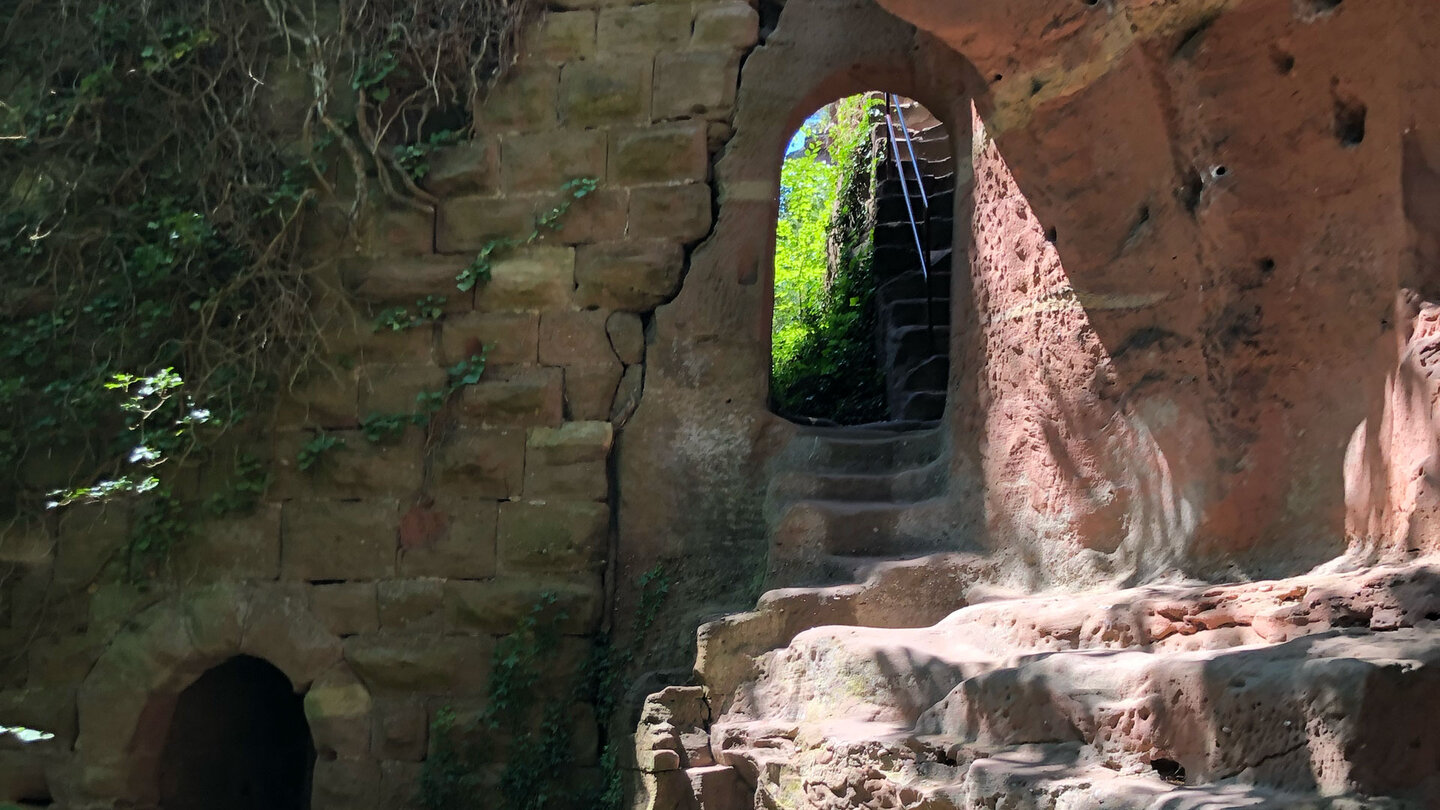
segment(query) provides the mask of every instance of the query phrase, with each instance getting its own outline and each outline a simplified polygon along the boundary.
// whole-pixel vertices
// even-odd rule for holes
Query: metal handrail
[[[917,250],[917,256],[920,262],[925,295],[927,335],[931,350],[935,348],[933,301],[929,275],[929,255],[928,251],[930,214],[928,195],[924,188],[924,179],[920,169],[910,134],[905,122],[898,95],[887,95],[885,117],[892,148],[892,152]],[[890,112],[892,108],[898,118],[920,192],[925,223],[923,238],[914,210],[893,121]]]

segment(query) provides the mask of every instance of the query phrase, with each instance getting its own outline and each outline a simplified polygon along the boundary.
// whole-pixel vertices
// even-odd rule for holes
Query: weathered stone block
[[[486,499],[503,500],[520,495],[523,477],[525,436],[522,430],[460,426],[434,455],[432,489],[441,499]]]
[[[342,656],[341,641],[310,613],[308,588],[298,584],[267,584],[254,590],[249,600],[249,612],[243,618],[243,634],[239,639],[239,652],[267,660],[289,677],[296,692],[302,692],[339,662]]]
[[[609,171],[611,180],[623,184],[670,183],[707,180],[709,168],[706,121],[700,120],[665,124],[614,133],[612,137]]]
[[[532,196],[467,196],[444,200],[439,205],[436,235],[436,251],[443,254],[472,254],[491,240],[522,237],[530,232],[542,204],[549,204],[546,200]],[[453,270],[443,282],[451,292],[455,290],[455,278],[473,259],[474,255],[466,255],[431,259],[436,264],[447,262]],[[437,280],[435,290],[441,289]]]
[[[435,328],[433,324],[424,324],[413,328],[397,330],[386,328],[365,328],[363,334],[356,335],[356,349],[362,363],[414,365],[430,364],[434,362]],[[471,304],[471,295],[456,292],[464,299],[464,306],[468,309]]]
[[[98,504],[78,504],[64,508],[59,520],[58,539],[53,574],[55,585],[67,588],[86,585],[98,577],[105,566],[119,555],[128,546],[129,518],[127,510],[117,506]]]
[[[564,579],[507,576],[485,581],[448,581],[445,586],[445,603],[448,632],[473,632],[502,635],[514,632],[523,618],[530,615],[544,594],[556,596],[556,603],[550,609],[563,616],[558,626],[562,633],[578,635],[594,632],[598,626],[603,604],[603,590],[598,574]]]
[[[651,310],[674,295],[679,287],[684,261],[684,251],[677,243],[656,239],[641,239],[584,246],[577,250],[575,276],[578,286],[576,297],[581,306],[639,312]]]
[[[564,379],[562,371],[557,368],[515,369],[496,369],[477,385],[468,386],[463,392],[461,402],[465,415],[487,425],[513,426],[522,427],[559,425],[564,419]]]
[[[376,585],[372,582],[315,584],[308,588],[310,610],[331,632],[338,636],[375,632],[379,629],[378,603]]]
[[[364,301],[376,304],[410,306],[427,296],[446,296],[448,309],[462,309],[468,306],[468,297],[456,290],[455,278],[469,262],[468,258],[431,255],[419,257],[345,259],[339,268],[341,282],[349,293]]]
[[[81,683],[88,673],[104,648],[103,641],[88,635],[75,635],[44,636],[32,639],[29,646],[27,683],[34,686],[58,686]]]
[[[406,365],[368,364],[360,368],[358,388],[359,406],[362,417],[374,414],[410,414],[416,411],[418,397],[424,393],[444,390],[448,381],[446,370],[434,365]]]
[[[535,364],[538,359],[538,342],[539,316],[535,313],[472,313],[446,319],[441,330],[441,362],[448,365],[484,352],[488,362],[498,365],[514,365]]]
[[[425,756],[428,737],[428,720],[424,705],[412,696],[377,700],[373,715],[371,750],[373,755],[384,760],[395,760],[407,762],[420,762]]]
[[[616,392],[625,368],[617,359],[612,358],[608,363],[566,365],[564,372],[565,411],[568,418],[575,420],[604,420],[610,414]]]
[[[617,359],[610,345],[606,328],[606,321],[609,313],[602,310],[586,310],[582,311],[560,312],[553,311],[542,313],[540,321],[538,354],[540,363],[547,365],[563,365],[579,363],[605,364]]]
[[[665,3],[651,3],[625,8],[603,9],[599,14],[597,39],[600,52],[607,54],[652,54],[659,50],[683,46],[690,40],[692,16],[689,4]]]
[[[319,501],[293,501],[285,504],[283,518],[281,567],[282,575],[286,579],[317,580],[372,579],[393,576],[395,569],[397,548],[395,532],[396,504],[392,501],[341,502]]]
[[[527,440],[527,454],[525,478],[525,496],[532,499],[589,500],[604,501],[608,495],[608,459],[613,440],[613,433],[609,422],[570,422],[557,429],[540,428],[532,430]]]
[[[303,704],[304,713],[311,732],[316,750],[322,759],[340,758],[363,758],[369,754],[372,701],[369,691],[355,676],[348,666],[341,664],[325,674],[305,693]]]
[[[593,58],[596,50],[597,14],[592,10],[551,12],[546,16],[531,40],[529,50],[531,54],[547,61],[561,63],[573,60]]]
[[[758,42],[759,28],[759,15],[749,2],[738,1],[703,7],[697,12],[691,38],[691,48],[698,50],[712,50],[730,48],[743,50],[753,46]]]
[[[594,59],[568,63],[561,73],[559,106],[561,121],[565,126],[592,127],[623,123],[639,123],[648,119],[650,107],[652,59],[648,56]]]
[[[248,515],[207,521],[198,526],[194,532],[170,550],[169,567],[175,579],[188,585],[215,581],[261,579],[275,579],[279,577],[281,508],[279,504],[260,504]]]
[[[33,521],[16,521],[0,530],[0,563],[27,565],[36,565],[50,561],[54,557],[56,541],[53,522],[35,520]]]
[[[345,641],[345,658],[365,682],[374,689],[421,693],[482,694],[487,685],[494,642],[489,636],[433,636],[378,634],[352,637]]]
[[[483,194],[495,192],[499,187],[499,147],[495,138],[482,136],[465,142],[441,148],[429,156],[429,169],[421,184],[425,189],[438,196],[445,197],[469,194]]]
[[[698,183],[676,186],[637,188],[632,191],[629,230],[632,236],[639,238],[671,238],[689,242],[698,241],[708,234],[712,225],[711,193],[708,184]]]
[[[44,731],[55,734],[58,741],[67,746],[74,740],[76,733],[76,689],[70,686],[47,686],[0,691],[0,716],[5,716],[7,725],[17,725]]]
[[[432,210],[421,211],[408,207],[393,207],[385,206],[372,210],[360,225],[360,239],[363,246],[361,251],[369,256],[384,257],[424,256],[433,252],[434,214]]]
[[[518,66],[501,79],[475,111],[475,120],[479,130],[492,132],[545,130],[555,127],[557,90],[560,78],[560,68],[552,65],[532,64]]]
[[[574,202],[558,223],[558,228],[542,237],[542,243],[579,244],[620,239],[624,237],[627,225],[629,201],[629,189],[615,189],[601,188]]]
[[[542,133],[527,133],[503,137],[501,148],[501,177],[503,186],[509,191],[554,191],[570,180],[583,177],[603,178],[606,168],[607,137],[602,130],[565,130]]]
[[[325,452],[309,470],[299,470],[297,459],[303,447],[316,437],[312,431],[280,431],[275,435],[276,477],[267,495],[273,498],[326,498],[338,500],[365,497],[397,497],[413,493],[422,486],[423,477],[424,433],[411,426],[396,440],[380,443],[372,443],[358,430],[331,431],[328,435],[344,443]],[[414,409],[413,399],[407,410]]]
[[[359,424],[357,381],[355,371],[337,367],[312,372],[280,394],[276,417],[276,425],[282,427],[348,428]]]
[[[382,581],[377,586],[381,627],[382,631],[442,632],[444,628],[443,599],[443,583],[438,577]]]
[[[315,763],[312,779],[313,786],[310,807],[314,810],[377,810],[380,785],[380,773],[378,763],[370,758],[339,758],[331,759],[319,758]]]
[[[572,308],[574,300],[575,248],[543,246],[524,249],[499,258],[492,264],[492,279],[477,291],[476,309],[488,312]]]
[[[419,793],[424,766],[418,762],[390,761],[381,761],[381,792],[378,806],[379,810],[419,810],[422,806],[417,798]]]
[[[421,544],[402,548],[401,573],[406,576],[434,576],[461,579],[475,579],[493,576],[496,566],[496,541],[497,507],[495,501],[450,501],[443,509],[444,523],[434,537]]]
[[[620,360],[628,366],[642,362],[644,357],[645,341],[642,321],[638,315],[628,312],[614,312],[606,320],[606,331],[612,349]]]
[[[739,58],[735,51],[722,51],[692,51],[663,53],[656,57],[654,81],[653,116],[655,120],[662,120],[695,116],[725,117],[734,107],[738,84]]]
[[[525,502],[500,504],[499,549],[503,570],[563,573],[575,573],[597,570],[603,563],[608,545],[609,523],[609,508],[604,504],[584,502]]]

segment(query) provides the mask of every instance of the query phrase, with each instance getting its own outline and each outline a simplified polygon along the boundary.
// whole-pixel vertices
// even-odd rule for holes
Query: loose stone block
[[[169,567],[175,579],[187,585],[211,582],[256,579],[275,579],[279,577],[281,509],[280,504],[260,504],[248,515],[205,521],[191,535],[170,550]]]
[[[567,64],[561,73],[559,110],[562,124],[573,127],[594,127],[625,123],[638,123],[648,119],[650,106],[652,62],[651,57],[621,57],[579,61]]]
[[[595,11],[589,10],[572,11],[553,11],[546,16],[531,41],[529,51],[533,55],[550,62],[566,62],[571,60],[592,58],[595,54],[597,38],[597,16]]]
[[[437,264],[447,262],[452,270],[444,282],[454,292],[456,276],[474,259],[473,254],[492,240],[520,237],[530,232],[534,225],[537,213],[546,201],[534,196],[468,196],[443,200],[438,209],[436,235],[436,251],[443,254],[468,254],[463,256],[450,256],[432,259]]]
[[[432,490],[440,499],[484,499],[503,500],[519,495],[523,476],[525,433],[520,430],[459,426],[434,456]],[[482,381],[480,388],[489,384]]]
[[[501,79],[475,111],[475,123],[480,131],[495,132],[536,131],[551,129],[556,125],[556,102],[561,68],[552,65],[532,64],[518,66]]]
[[[748,2],[728,2],[701,8],[696,16],[690,43],[692,48],[698,50],[709,50],[729,48],[744,50],[752,47],[758,42],[759,28],[759,14]]]
[[[522,427],[559,425],[564,419],[564,378],[561,370],[557,368],[495,370],[478,384],[466,388],[461,397],[461,404],[465,415],[484,424]]]
[[[344,646],[345,658],[365,682],[375,689],[419,693],[482,694],[487,684],[494,641],[489,636],[434,636],[407,634],[382,634],[349,637]]]
[[[688,181],[705,181],[709,168],[707,141],[707,123],[703,121],[688,121],[617,132],[612,136],[611,155],[609,163],[610,178],[615,182],[625,184],[665,183]]]
[[[421,183],[425,189],[438,196],[445,197],[469,194],[483,194],[495,192],[499,187],[499,144],[495,138],[482,136],[465,142],[438,149],[428,157],[429,169]]]
[[[550,502],[503,503],[500,508],[499,542],[501,563],[504,570],[549,573],[575,573],[598,570],[603,564],[608,545],[609,523],[609,508],[604,504],[584,502]]]
[[[581,364],[585,363],[606,364],[617,359],[611,347],[606,329],[606,324],[609,313],[601,309],[567,312],[546,312],[541,315],[538,352],[540,363],[547,365]]]
[[[605,132],[590,130],[558,130],[553,132],[521,134],[503,137],[501,144],[501,175],[503,187],[511,191],[553,191],[574,178],[605,176],[607,141]]]
[[[638,407],[643,390],[644,366],[639,363],[626,368],[617,390],[610,415],[610,419],[616,430],[622,429]]]
[[[379,582],[377,588],[381,627],[382,631],[443,632],[444,627],[443,611],[443,584],[439,578],[424,578],[385,581]]]
[[[620,360],[628,366],[643,361],[645,348],[643,326],[639,316],[629,312],[615,312],[610,315],[606,322],[606,330],[612,349]]]
[[[574,308],[574,283],[575,249],[567,247],[532,247],[501,257],[492,264],[492,279],[477,291],[476,309],[487,312]]]
[[[680,245],[670,241],[653,239],[639,239],[583,246],[577,250],[575,274],[577,285],[576,298],[581,306],[637,312],[649,311],[670,298],[678,291],[684,262],[684,252]]]
[[[616,392],[624,371],[624,365],[612,358],[607,364],[573,364],[565,367],[565,406],[567,417],[576,420],[603,420],[607,418],[611,410]]]
[[[358,390],[360,412],[362,417],[374,414],[410,414],[416,411],[418,397],[423,393],[444,390],[449,380],[445,370],[435,365],[408,365],[368,364],[360,368]]]
[[[391,698],[377,700],[374,708],[371,741],[371,751],[374,756],[386,760],[396,760],[406,762],[419,762],[424,759],[428,742],[428,721],[424,705],[416,698]]]
[[[697,183],[677,186],[636,188],[632,191],[629,230],[632,236],[639,238],[672,238],[687,242],[699,241],[709,233],[712,225],[711,193],[708,184]]]
[[[739,57],[734,51],[686,51],[659,54],[655,61],[653,116],[656,121],[694,116],[725,117],[734,107],[738,85]]]
[[[403,548],[400,569],[403,576],[433,576],[460,579],[478,579],[493,576],[496,569],[496,546],[497,504],[493,501],[462,501],[447,503],[441,512],[445,518],[445,523],[438,535],[423,545]]]
[[[688,4],[651,3],[634,7],[606,9],[599,13],[597,40],[600,52],[607,54],[652,54],[659,50],[682,46],[690,40],[692,15]]]
[[[473,632],[502,635],[514,632],[524,617],[529,616],[544,594],[554,595],[557,601],[552,609],[564,615],[558,626],[562,633],[578,635],[594,632],[598,626],[603,606],[603,591],[599,574],[574,578],[558,579],[547,577],[509,576],[487,581],[448,581],[445,586],[445,601],[448,631],[453,632]]]
[[[528,437],[525,490],[525,497],[604,501],[608,496],[608,459],[613,440],[613,433],[609,422],[570,422],[557,429],[533,429]]]
[[[369,582],[315,584],[308,588],[310,610],[333,634],[343,636],[374,632],[380,628],[376,584]]]
[[[292,501],[284,505],[282,540],[281,572],[285,579],[320,580],[375,579],[392,576],[395,570],[397,544],[395,535],[396,503],[388,501],[340,502],[320,501]]]
[[[441,330],[441,363],[448,365],[453,364],[484,351],[488,363],[499,365],[514,365],[535,364],[538,360],[539,314],[532,313],[473,313],[446,319]]]

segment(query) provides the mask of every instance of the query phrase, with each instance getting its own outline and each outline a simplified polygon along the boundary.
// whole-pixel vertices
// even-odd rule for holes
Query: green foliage
[[[210,516],[219,517],[248,513],[257,505],[268,487],[271,477],[268,465],[261,459],[242,452],[237,456],[227,481],[223,488],[209,496],[204,503],[204,512]]]
[[[345,441],[341,438],[334,436],[323,431],[319,431],[302,446],[297,457],[297,467],[303,471],[309,471],[316,468],[331,451],[345,447]]]
[[[639,576],[640,600],[631,630],[631,647],[621,651],[602,637],[566,692],[564,683],[556,685],[555,653],[562,641],[561,628],[567,617],[554,593],[543,593],[513,631],[496,642],[486,707],[476,716],[464,721],[448,707],[437,712],[431,728],[431,748],[422,768],[418,801],[425,810],[495,810],[496,804],[485,793],[480,774],[493,753],[481,741],[489,739],[507,740],[507,757],[498,779],[499,807],[514,810],[621,810],[624,780],[614,752],[607,747],[601,751],[602,781],[598,786],[573,783],[572,744],[576,718],[570,713],[575,704],[590,704],[602,726],[599,737],[603,744],[610,739],[604,728],[623,692],[634,649],[642,644],[669,592],[670,582],[659,566]]]
[[[452,130],[441,130],[432,134],[425,140],[413,143],[398,144],[393,149],[393,158],[397,167],[414,181],[423,180],[430,172],[429,158],[437,150],[445,146],[452,145],[460,141],[464,133]]]
[[[127,576],[133,581],[152,577],[172,548],[193,532],[193,524],[182,503],[169,488],[157,487],[145,500],[139,502],[131,524],[127,557]]]
[[[387,330],[392,331],[402,331],[433,323],[442,317],[447,298],[443,296],[427,296],[417,301],[413,311],[406,307],[394,307],[383,310],[376,318],[372,326],[375,331]]]
[[[468,291],[489,281],[491,277],[493,259],[504,252],[533,244],[544,233],[558,229],[565,215],[576,202],[593,193],[598,186],[598,180],[590,177],[570,179],[560,189],[561,201],[536,218],[529,233],[521,236],[497,238],[483,244],[470,264],[456,276],[457,288],[461,291]]]
[[[777,229],[775,268],[776,289],[772,344],[772,395],[777,412],[790,416],[822,418],[844,423],[860,423],[885,418],[883,379],[874,348],[876,322],[873,304],[874,282],[870,271],[873,233],[867,205],[872,198],[876,156],[868,136],[877,99],[860,96],[845,99],[806,124],[804,152],[787,158],[782,171],[781,209]]]

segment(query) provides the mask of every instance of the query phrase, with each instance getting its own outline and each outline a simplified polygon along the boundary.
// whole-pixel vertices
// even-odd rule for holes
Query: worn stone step
[[[908,221],[902,222],[882,222],[875,227],[874,243],[877,248],[885,246],[894,246],[915,248],[915,236]],[[954,242],[952,230],[953,222],[951,217],[932,216],[929,237],[929,248],[935,250],[952,247]],[[922,229],[922,241],[924,238],[924,230]]]
[[[941,494],[946,478],[945,464],[938,460],[926,465],[889,473],[816,473],[799,470],[784,471],[773,478],[768,488],[767,501],[779,505],[800,500],[809,500],[914,502]]]
[[[882,279],[888,279],[900,274],[920,269],[919,256],[913,242],[908,245],[888,245],[875,249],[872,266],[875,277]],[[927,269],[933,272],[950,272],[952,263],[952,252],[949,248],[931,250],[927,252]]]
[[[876,291],[877,299],[881,306],[885,306],[894,301],[927,297],[927,289],[930,297],[949,297],[950,283],[951,278],[950,273],[939,270],[924,274],[917,269],[912,271],[895,275],[880,284]]]
[[[885,223],[908,222],[912,212],[917,222],[924,222],[927,210],[926,202],[922,201],[912,182],[910,186],[910,200],[911,206],[908,210],[905,203],[905,195],[899,191],[897,182],[897,189],[894,193],[881,194],[877,201],[877,221]],[[943,192],[932,194],[928,197],[928,208],[932,228],[939,219],[953,219],[955,197],[952,189]]]
[[[900,385],[901,389],[909,392],[936,391],[943,392],[947,388],[949,380],[949,360],[948,355],[941,353],[928,358],[904,373]]]
[[[924,183],[927,193],[935,193],[952,190],[954,186],[954,173],[947,173],[940,175],[922,175],[921,179]],[[892,195],[897,195],[901,193],[901,185],[898,177],[890,176],[881,181],[877,185],[877,194],[881,197]],[[913,174],[907,174],[906,182],[912,194],[915,194],[915,178]]]
[[[870,430],[847,428],[799,428],[796,435],[777,458],[777,470],[800,469],[817,473],[860,473],[879,474],[924,466],[940,458],[944,449],[942,432],[937,428],[910,431]]]
[[[885,340],[885,352],[882,358],[887,369],[903,369],[907,371],[937,354],[943,354],[949,344],[949,328],[937,326],[932,329],[924,324],[897,328],[888,333]]]
[[[931,516],[948,510],[951,506],[947,500],[937,498],[911,503],[807,500],[794,502],[782,509],[772,528],[771,537],[772,559],[809,558],[819,555],[832,555],[894,558],[916,556],[942,550],[946,547],[946,538],[936,534]]]
[[[938,327],[948,327],[951,321],[951,310],[949,298],[936,296],[928,301],[923,298],[905,299],[894,301],[881,308],[879,315],[882,328],[887,332],[893,329],[905,326],[926,326],[931,323]]]
[[[917,391],[906,395],[904,402],[898,410],[898,414],[904,418],[921,419],[938,419],[943,416],[947,398],[946,391]]]

